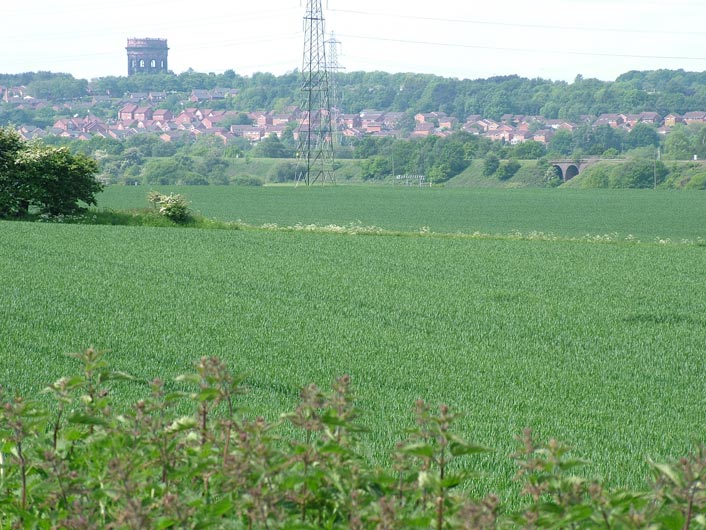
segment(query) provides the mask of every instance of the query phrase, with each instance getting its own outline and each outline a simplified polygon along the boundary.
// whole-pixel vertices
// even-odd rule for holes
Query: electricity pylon
[[[341,144],[340,130],[338,126],[338,121],[341,115],[342,101],[342,95],[338,85],[338,73],[345,69],[339,63],[338,57],[340,42],[335,37],[332,31],[330,37],[326,42],[328,49],[328,66],[330,94],[330,101],[332,113],[333,141],[335,147]]]
[[[301,89],[302,93],[301,116],[298,128],[298,145],[297,156],[299,157],[301,170],[298,169],[297,182],[303,180],[308,186],[320,180],[322,184],[328,182],[334,182],[333,167],[334,158],[332,117],[330,101],[328,71],[326,59],[326,51],[324,23],[321,0],[307,0],[304,21],[304,46]]]

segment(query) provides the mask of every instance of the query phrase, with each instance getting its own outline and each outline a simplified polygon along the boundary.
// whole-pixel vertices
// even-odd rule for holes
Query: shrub
[[[269,176],[270,181],[278,183],[297,180],[297,175],[301,172],[301,168],[296,163],[287,161],[278,164],[271,169]]]
[[[690,180],[686,183],[685,188],[690,189],[706,189],[706,173],[701,172],[696,174],[692,176]]]
[[[667,169],[663,162],[646,159],[633,159],[620,166],[616,166],[613,171],[610,181],[610,187],[615,188],[650,188],[662,182],[668,173]]]
[[[556,187],[562,184],[562,179],[560,173],[560,169],[555,166],[549,166],[546,170],[544,174],[543,181],[544,186],[549,187]]]
[[[183,223],[191,219],[191,213],[188,206],[189,204],[185,196],[180,194],[174,194],[164,195],[157,192],[150,192],[147,197],[148,201],[158,210],[159,214],[167,218],[176,223]]]
[[[498,169],[500,165],[500,159],[495,155],[490,153],[484,158],[483,165],[483,176],[490,176],[494,174]]]
[[[240,176],[234,177],[231,181],[232,184],[242,186],[262,186],[263,184],[259,178],[247,175]]]
[[[511,159],[501,164],[496,173],[500,180],[508,180],[514,176],[520,168],[521,166],[517,160]]]

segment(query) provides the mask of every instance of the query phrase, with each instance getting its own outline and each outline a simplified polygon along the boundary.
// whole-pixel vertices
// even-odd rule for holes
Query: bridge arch
[[[573,178],[579,174],[586,166],[590,165],[590,163],[581,162],[579,163],[563,161],[553,162],[552,166],[558,169],[561,179],[565,182]]]
[[[580,171],[578,166],[572,164],[567,167],[564,171],[564,178],[563,176],[564,181],[567,181],[574,177],[578,175]]]

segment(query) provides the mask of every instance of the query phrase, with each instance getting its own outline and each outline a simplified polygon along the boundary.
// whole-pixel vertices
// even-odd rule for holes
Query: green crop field
[[[299,387],[312,381],[324,386],[343,373],[351,374],[370,433],[366,437],[371,458],[390,451],[411,421],[414,399],[423,398],[434,404],[445,402],[466,413],[461,423],[464,436],[498,450],[476,464],[489,475],[475,486],[512,496],[514,435],[529,425],[543,437],[559,437],[592,463],[587,469],[614,484],[641,485],[647,473],[647,458],[661,460],[686,452],[695,440],[705,441],[706,407],[706,246],[696,240],[704,237],[704,193],[469,192],[465,190],[400,190],[339,187],[315,189],[192,188],[186,193],[204,214],[254,223],[363,223],[394,229],[499,233],[539,231],[567,235],[618,233],[620,242],[403,235],[359,236],[297,231],[178,229],[0,222],[0,378],[6,391],[32,394],[76,366],[62,354],[92,346],[109,351],[115,367],[145,378],[170,378],[185,371],[202,355],[218,355],[237,371],[246,373],[249,392],[242,400],[250,413],[274,418],[295,404]],[[110,188],[101,198],[101,206],[142,206],[145,190]],[[125,383],[118,389],[128,402],[146,391],[140,384]],[[621,240],[633,233],[642,243]],[[671,244],[654,243],[656,238],[671,238]]]
[[[274,187],[157,187],[157,191],[184,193],[192,203],[192,208],[209,217],[258,225],[273,223],[286,226],[301,223],[348,225],[353,224],[372,225],[391,230],[417,231],[425,227],[434,232],[508,234],[518,231],[524,234],[536,232],[569,237],[613,235],[620,240],[630,236],[646,241],[668,238],[674,240],[706,238],[706,193],[659,190],[583,190],[527,189],[512,190],[453,188],[426,188],[395,186],[315,186],[310,188]],[[113,186],[106,189],[98,198],[100,208],[145,208],[148,189],[140,186],[132,187]]]

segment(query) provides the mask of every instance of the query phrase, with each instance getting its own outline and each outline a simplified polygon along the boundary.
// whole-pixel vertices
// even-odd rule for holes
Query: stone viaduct
[[[565,159],[553,160],[549,163],[554,167],[558,168],[561,174],[561,178],[565,182],[576,176],[587,167],[588,167],[602,160],[598,158],[585,158],[587,159],[575,160]]]

